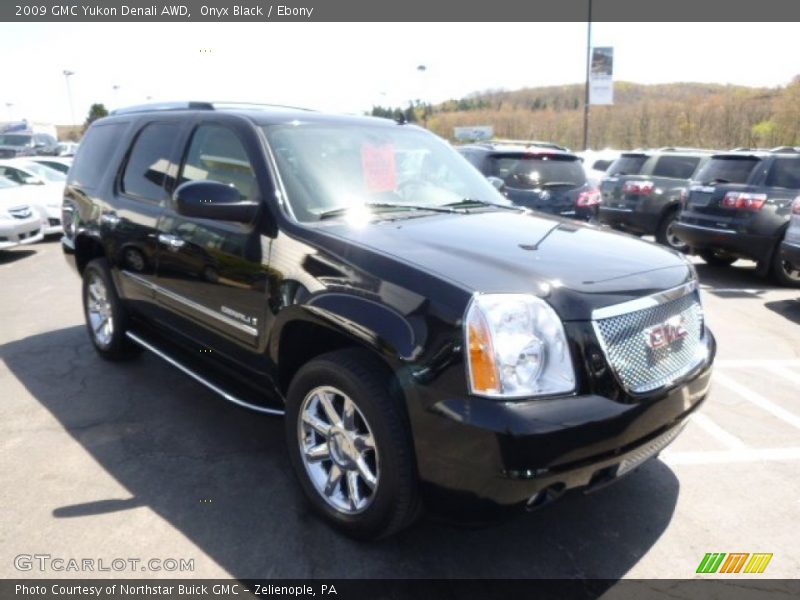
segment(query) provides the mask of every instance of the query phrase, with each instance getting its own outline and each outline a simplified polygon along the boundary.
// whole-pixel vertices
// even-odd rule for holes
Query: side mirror
[[[499,191],[502,191],[505,187],[505,182],[500,178],[493,176],[488,176],[487,179],[493,186],[493,187]]]
[[[178,214],[188,217],[248,223],[253,221],[259,209],[259,203],[251,201],[243,201],[239,192],[236,188],[216,181],[204,180],[184,182],[174,191],[173,198]]]

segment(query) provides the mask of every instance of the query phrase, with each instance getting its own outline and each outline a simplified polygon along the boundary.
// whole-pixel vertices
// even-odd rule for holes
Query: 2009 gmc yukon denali
[[[266,413],[285,414],[288,449],[298,480],[316,511],[351,536],[366,538],[382,537],[410,524],[423,506],[474,519],[501,507],[538,508],[571,488],[600,486],[635,468],[670,443],[707,393],[716,344],[704,321],[695,272],[681,254],[623,235],[514,207],[455,150],[425,129],[388,120],[327,115],[288,108],[185,103],[127,108],[92,124],[81,145],[65,190],[63,249],[83,279],[83,300],[90,339],[101,357],[117,361],[147,348],[233,402]]]

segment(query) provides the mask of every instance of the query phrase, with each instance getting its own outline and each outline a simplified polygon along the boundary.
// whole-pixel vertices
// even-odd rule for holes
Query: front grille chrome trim
[[[655,307],[677,299],[692,293],[699,288],[697,280],[693,280],[677,287],[654,294],[618,304],[600,308],[592,311],[592,321],[601,320],[646,309]]]
[[[618,383],[628,392],[635,395],[668,388],[699,369],[707,361],[708,357],[703,310],[696,280],[653,295],[601,309],[593,312],[592,328],[613,374]],[[640,363],[654,359],[639,357],[637,348],[631,348],[631,334],[625,335],[625,329],[611,333],[607,330],[616,326],[608,321],[637,319],[636,313],[641,313],[641,327],[633,328],[634,335],[644,334],[650,324],[647,320],[654,312],[671,310],[676,304],[683,307],[678,314],[685,315],[694,326],[688,339],[692,341],[692,346],[678,352],[672,366],[657,361],[672,359],[672,349],[667,349],[670,354],[647,366]],[[625,356],[626,349],[635,353]],[[627,331],[632,329],[629,324]]]

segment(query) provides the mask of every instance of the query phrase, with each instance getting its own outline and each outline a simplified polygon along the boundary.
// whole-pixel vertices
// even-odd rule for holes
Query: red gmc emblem
[[[678,315],[661,324],[648,329],[644,332],[647,346],[652,350],[657,350],[669,347],[678,340],[685,338],[688,334],[684,326],[684,316]]]

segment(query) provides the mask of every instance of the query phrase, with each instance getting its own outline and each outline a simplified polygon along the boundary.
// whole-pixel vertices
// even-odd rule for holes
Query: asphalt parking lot
[[[154,577],[385,577],[690,578],[707,552],[773,552],[766,577],[794,577],[800,570],[800,547],[796,521],[800,503],[800,291],[776,288],[755,275],[751,263],[740,262],[730,269],[715,269],[698,262],[707,316],[719,342],[719,352],[712,393],[703,410],[666,452],[617,484],[590,495],[574,494],[540,511],[484,528],[465,528],[424,520],[412,529],[381,543],[358,544],[335,533],[311,515],[291,474],[280,419],[256,415],[228,404],[151,354],[127,364],[107,364],[96,356],[84,331],[78,279],[64,264],[56,240],[0,254],[0,558],[1,577],[79,577],[90,573],[16,570],[14,557],[22,554],[84,559],[194,559],[194,572],[130,571],[94,574]]]

